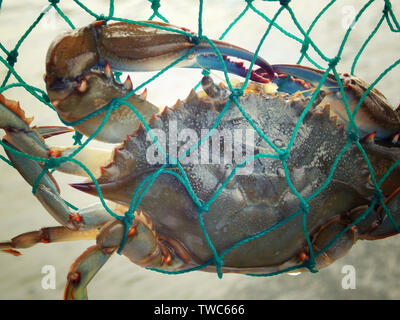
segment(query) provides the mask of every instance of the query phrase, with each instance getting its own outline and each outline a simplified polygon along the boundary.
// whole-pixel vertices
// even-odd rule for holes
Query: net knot
[[[306,201],[302,200],[300,201],[300,205],[299,205],[302,212],[306,214],[310,213],[309,212],[309,205]]]
[[[18,51],[17,50],[13,50],[9,52],[7,58],[8,63],[12,66],[14,66],[14,65],[17,60],[18,55]]]
[[[131,226],[134,219],[135,218],[134,213],[129,210],[125,212],[124,215],[123,221],[126,227],[130,227]]]
[[[279,158],[282,162],[287,160],[290,156],[289,152],[285,149],[281,149],[283,150],[279,150],[278,156]]]
[[[304,54],[308,51],[310,42],[308,37],[304,39],[300,52],[303,54]]]
[[[151,7],[154,12],[157,12],[161,5],[160,4],[160,0],[148,0],[152,3],[151,6]]]
[[[105,22],[109,20],[110,19],[103,14],[101,14],[95,19],[98,21],[104,21],[103,24],[103,25],[107,23]]]
[[[72,138],[73,138],[74,142],[73,146],[74,145],[82,145],[82,144],[81,140],[83,136],[80,132],[76,131],[75,132],[75,133]]]
[[[55,168],[60,166],[60,165],[64,160],[61,158],[49,157],[44,165],[45,170],[46,169],[50,169]]]
[[[120,246],[117,252],[120,255],[126,243],[128,235],[129,230],[133,222],[134,217],[134,213],[129,210],[124,213],[124,217],[119,219],[124,223],[125,228],[125,232],[121,241]]]
[[[191,35],[190,40],[190,42],[194,44],[195,46],[200,44],[202,40],[201,37],[200,37],[196,35]]]
[[[384,199],[385,198],[382,191],[378,188],[375,188],[373,192],[374,199],[377,200],[378,203],[381,203]]]
[[[350,141],[355,142],[359,140],[358,132],[355,130],[349,130],[347,134],[347,136]]]
[[[54,6],[55,5],[59,3],[61,1],[59,0],[48,0],[50,4]]]
[[[315,261],[310,259],[311,260],[307,260],[306,265],[306,266],[311,273],[316,273],[319,271],[315,269],[314,269],[316,264]]]
[[[291,0],[279,0],[281,6],[286,7],[287,7]]]
[[[50,99],[48,95],[46,94],[48,93],[43,92],[42,95],[42,97],[46,103],[50,103]]]
[[[339,55],[338,57],[337,55],[336,57],[330,60],[328,66],[329,64],[330,69],[331,69],[335,68],[338,63],[339,63],[340,59]]]
[[[255,0],[245,0],[246,3],[250,5],[251,4],[253,4],[251,3]]]
[[[205,203],[206,204],[201,205],[199,208],[200,211],[203,212],[209,212],[209,204]]]
[[[109,107],[110,108],[113,110],[115,110],[119,108],[119,106],[123,105],[124,104],[124,100],[120,98],[112,98],[110,102]]]
[[[392,6],[390,0],[383,0],[385,1],[384,10],[383,8],[383,13],[386,17],[388,13],[392,10]]]
[[[232,100],[234,98],[238,98],[242,96],[243,96],[244,92],[243,89],[239,88],[234,88],[236,89],[233,89],[230,95],[230,99]]]

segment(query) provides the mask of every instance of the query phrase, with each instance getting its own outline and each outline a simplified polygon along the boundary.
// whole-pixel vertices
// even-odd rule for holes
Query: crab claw
[[[72,123],[86,117],[85,121],[74,126],[78,131],[86,135],[91,135],[99,128],[106,113],[105,109],[114,98],[124,98],[117,108],[112,110],[109,120],[95,138],[107,142],[121,142],[127,134],[132,134],[138,127],[141,121],[132,107],[140,114],[144,121],[148,121],[157,108],[141,96],[132,94],[130,83],[122,84],[115,81],[112,71],[151,71],[160,70],[171,65],[175,67],[224,69],[212,46],[204,39],[196,43],[196,36],[188,30],[163,23],[153,22],[124,23],[120,22],[104,25],[101,20],[55,40],[49,49],[46,61],[46,84],[48,94],[53,105],[63,120]],[[213,41],[222,56],[228,72],[245,77],[248,71],[242,62],[234,62],[226,57],[229,56],[249,61],[253,60],[254,54],[242,48],[220,41]],[[273,68],[264,60],[258,56],[254,62],[262,70],[263,76],[251,71],[251,80],[266,82],[274,77]]]
[[[365,98],[355,116],[355,121],[357,125],[359,137],[363,138],[372,132],[376,132],[375,140],[384,140],[393,139],[400,129],[400,120],[399,113],[391,107],[383,94],[374,87]],[[277,75],[273,81],[278,85],[279,91],[283,91],[292,94],[297,91],[301,92],[305,95],[310,95],[318,85],[324,72],[320,70],[300,65],[273,65],[273,68]],[[322,102],[324,106],[329,103],[330,107],[331,116],[337,116],[339,123],[343,123],[347,129],[349,125],[349,119],[337,79],[330,73],[320,89],[325,92],[325,97]],[[351,113],[354,113],[355,109],[361,98],[369,87],[369,85],[360,79],[345,73],[340,75],[346,98]]]
[[[176,67],[198,68],[203,67],[222,71],[223,67],[217,57],[213,47],[204,39],[197,46],[192,40],[195,34],[186,29],[163,23],[151,21],[146,21],[146,25],[132,24],[120,22],[105,26],[97,23],[92,28],[99,53],[99,63],[102,67],[107,61],[112,68],[121,71],[156,71],[166,67],[175,61],[182,58],[195,46],[194,50],[189,56],[178,63]],[[228,56],[248,61],[252,61],[254,54],[240,47],[218,40],[213,40],[214,45],[220,52],[226,65],[228,72],[242,76],[246,76],[247,70],[242,63],[238,63],[228,60]],[[272,79],[275,75],[272,68],[262,57],[256,57],[255,64]],[[252,77],[256,81],[265,82],[267,79],[253,73]],[[156,29],[157,26],[171,28],[171,32],[161,29]],[[174,31],[180,32],[185,31],[189,36]]]

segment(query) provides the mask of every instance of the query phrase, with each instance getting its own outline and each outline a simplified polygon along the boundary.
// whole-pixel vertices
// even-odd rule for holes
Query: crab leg
[[[111,218],[100,203],[85,208],[75,213],[72,213],[60,195],[58,186],[51,174],[47,173],[38,182],[35,195],[42,204],[47,210],[57,221],[71,230],[75,230],[93,228],[103,224]],[[15,167],[29,184],[33,186],[44,168],[37,162],[33,160],[25,158],[7,150],[6,151],[8,157]],[[5,144],[9,145],[9,143],[5,141]]]
[[[102,250],[97,246],[92,246],[85,251],[74,263],[71,267],[69,272],[67,276],[67,284],[64,293],[64,299],[71,300],[87,300],[87,291],[86,287],[91,280],[96,274],[99,270],[107,261],[110,257],[114,251],[110,251],[110,252]]]
[[[329,244],[330,246],[316,256],[316,269],[320,269],[330,264],[345,255],[358,240],[378,240],[398,234],[400,227],[400,187],[392,195],[388,197],[385,203],[391,214],[392,219],[384,212],[382,207],[371,211],[359,222],[351,228],[348,226],[365,213],[368,208],[367,204],[354,209],[339,216],[333,217],[312,235],[312,243],[314,252],[318,252],[323,249]],[[341,238],[331,244],[329,243],[342,231]],[[301,252],[308,252],[307,247]]]
[[[60,195],[60,191],[58,186],[51,174],[47,173],[43,175],[39,181],[37,181],[39,177],[43,172],[43,166],[38,162],[18,154],[6,148],[5,150],[10,160],[26,181],[32,186],[37,185],[35,194],[38,199],[52,216],[61,224],[71,230],[81,230],[94,229],[108,221],[111,217],[103,207],[101,203],[96,204],[80,210],[74,213],[70,211],[67,205]],[[50,135],[59,129],[49,128],[34,130],[29,127],[29,123],[18,103],[6,99],[0,95],[0,125],[6,132],[3,142],[6,146],[26,154],[42,158],[48,158],[49,150],[39,133],[40,132]]]
[[[53,177],[49,174],[45,174],[41,179],[37,185],[36,191],[35,195],[49,213],[61,224],[71,230],[84,230],[96,228],[112,218],[103,207],[101,203],[98,203],[83,209],[79,210],[75,213],[71,212],[67,205],[60,195],[58,186]],[[9,158],[15,167],[29,184],[33,186],[37,179],[43,170],[42,166],[38,163],[36,161],[19,156],[11,152],[6,151]]]
[[[84,231],[73,231],[68,229],[63,226],[57,226],[53,227],[40,228],[42,229],[35,231],[27,232],[19,235],[13,238],[9,241],[4,242],[0,242],[0,250],[16,255],[20,255],[21,254],[14,249],[23,249],[31,247],[39,243],[51,243],[68,241],[85,240],[91,240],[95,239],[99,231],[95,229]]]
[[[391,139],[400,129],[398,125],[399,121],[399,113],[392,108],[381,92],[373,88],[366,97],[357,112],[355,119],[359,132],[360,139],[373,132],[376,132],[376,139],[384,140]],[[312,94],[313,90],[308,89],[317,87],[321,79],[324,72],[320,70],[299,65],[273,65],[273,69],[278,75],[273,81],[278,84],[279,88],[278,90],[287,92],[291,94],[297,91],[301,91],[306,95]],[[331,116],[337,116],[339,121],[347,128],[349,124],[349,117],[345,107],[338,83],[333,75],[329,74],[322,86],[321,90],[325,91],[326,95],[323,104],[330,103]],[[360,79],[353,77],[348,74],[342,74],[341,80],[349,107],[351,113],[353,113],[360,99],[368,88],[370,86]],[[289,76],[288,80],[285,75]]]

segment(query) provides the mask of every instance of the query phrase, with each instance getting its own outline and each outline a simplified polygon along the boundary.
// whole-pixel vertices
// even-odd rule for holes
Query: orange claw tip
[[[80,93],[85,93],[88,89],[88,84],[86,80],[84,79],[83,79],[76,88]]]
[[[18,251],[13,249],[3,249],[2,251],[13,255],[14,256],[19,256],[23,255]]]
[[[110,66],[107,60],[105,63],[104,72],[107,78],[112,79],[114,78],[114,75]]]
[[[393,144],[397,144],[399,140],[400,135],[400,131],[399,133],[397,133],[393,136],[392,141]]]
[[[105,20],[98,20],[96,21],[91,24],[91,25],[95,27],[101,27],[105,22]]]
[[[365,135],[364,142],[367,143],[374,143],[375,141],[376,132],[376,131],[369,134],[366,137]]]

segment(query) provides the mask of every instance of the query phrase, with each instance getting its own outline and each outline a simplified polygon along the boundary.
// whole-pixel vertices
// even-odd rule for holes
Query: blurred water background
[[[348,255],[316,274],[306,273],[295,277],[285,274],[273,277],[254,278],[242,275],[225,274],[221,281],[215,274],[196,272],[181,275],[167,276],[135,266],[124,257],[116,255],[103,267],[89,286],[89,297],[93,299],[400,299],[399,236],[387,239],[373,242],[359,242]],[[61,299],[67,274],[72,261],[94,242],[80,241],[71,243],[41,244],[23,251],[23,256],[17,257],[0,253],[0,299]],[[0,160],[0,240],[7,240],[18,234],[56,224],[32,194],[31,189],[13,168]],[[43,77],[47,48],[56,35],[71,29],[52,8],[23,43],[20,49],[15,69],[28,84],[44,89]],[[367,1],[354,0],[338,0],[319,21],[311,34],[312,39],[327,57],[334,57],[346,32],[346,28],[359,10]],[[0,41],[10,51],[19,39],[49,2],[45,0],[4,0],[0,13]],[[354,73],[370,83],[387,67],[397,60],[400,49],[399,37],[389,31],[388,25],[384,24],[362,54]],[[192,88],[201,78],[201,71],[172,69],[168,71],[148,86],[148,97],[152,102],[161,107],[174,104],[178,98],[184,99]],[[222,0],[215,1],[204,0],[203,33],[216,40],[245,7],[246,1]],[[354,57],[381,17],[384,1],[375,1],[365,12],[350,35],[337,68],[342,72],[350,71]],[[271,63],[294,63],[299,59],[301,45],[273,28],[262,46],[259,54]],[[254,52],[268,24],[253,12],[249,11],[224,39]],[[169,0],[161,2],[160,13],[168,19],[170,23],[197,31],[199,2],[192,0]],[[60,125],[57,116],[23,89],[15,88],[5,92],[8,98],[19,100],[29,116],[35,115],[34,125]],[[115,16],[137,20],[145,20],[151,16],[150,2],[143,0],[115,0]],[[328,1],[299,0],[289,3],[301,25],[305,30]],[[83,195],[67,185],[73,182],[82,182],[81,178],[54,173],[61,186],[63,197],[77,206],[82,207],[95,201],[94,197]],[[377,86],[396,107],[399,103],[399,67],[389,73]],[[77,27],[91,23],[94,19],[71,0],[61,0],[59,6]],[[56,289],[46,290],[42,288],[42,267],[50,264],[56,269]],[[343,268],[347,265],[354,266],[356,273],[356,289],[342,289]],[[257,0],[252,4],[271,19],[279,7],[279,2],[265,2]],[[93,12],[108,15],[108,0],[82,0]],[[288,13],[284,12],[276,21],[285,29],[302,38]],[[134,86],[149,78],[153,73],[132,74]],[[70,136],[52,138],[50,144],[68,145],[72,141]],[[0,80],[4,79],[7,69],[0,64]],[[394,12],[400,17],[398,2],[392,1]],[[310,49],[309,54],[314,58],[318,56]],[[322,66],[327,67],[318,57]]]

